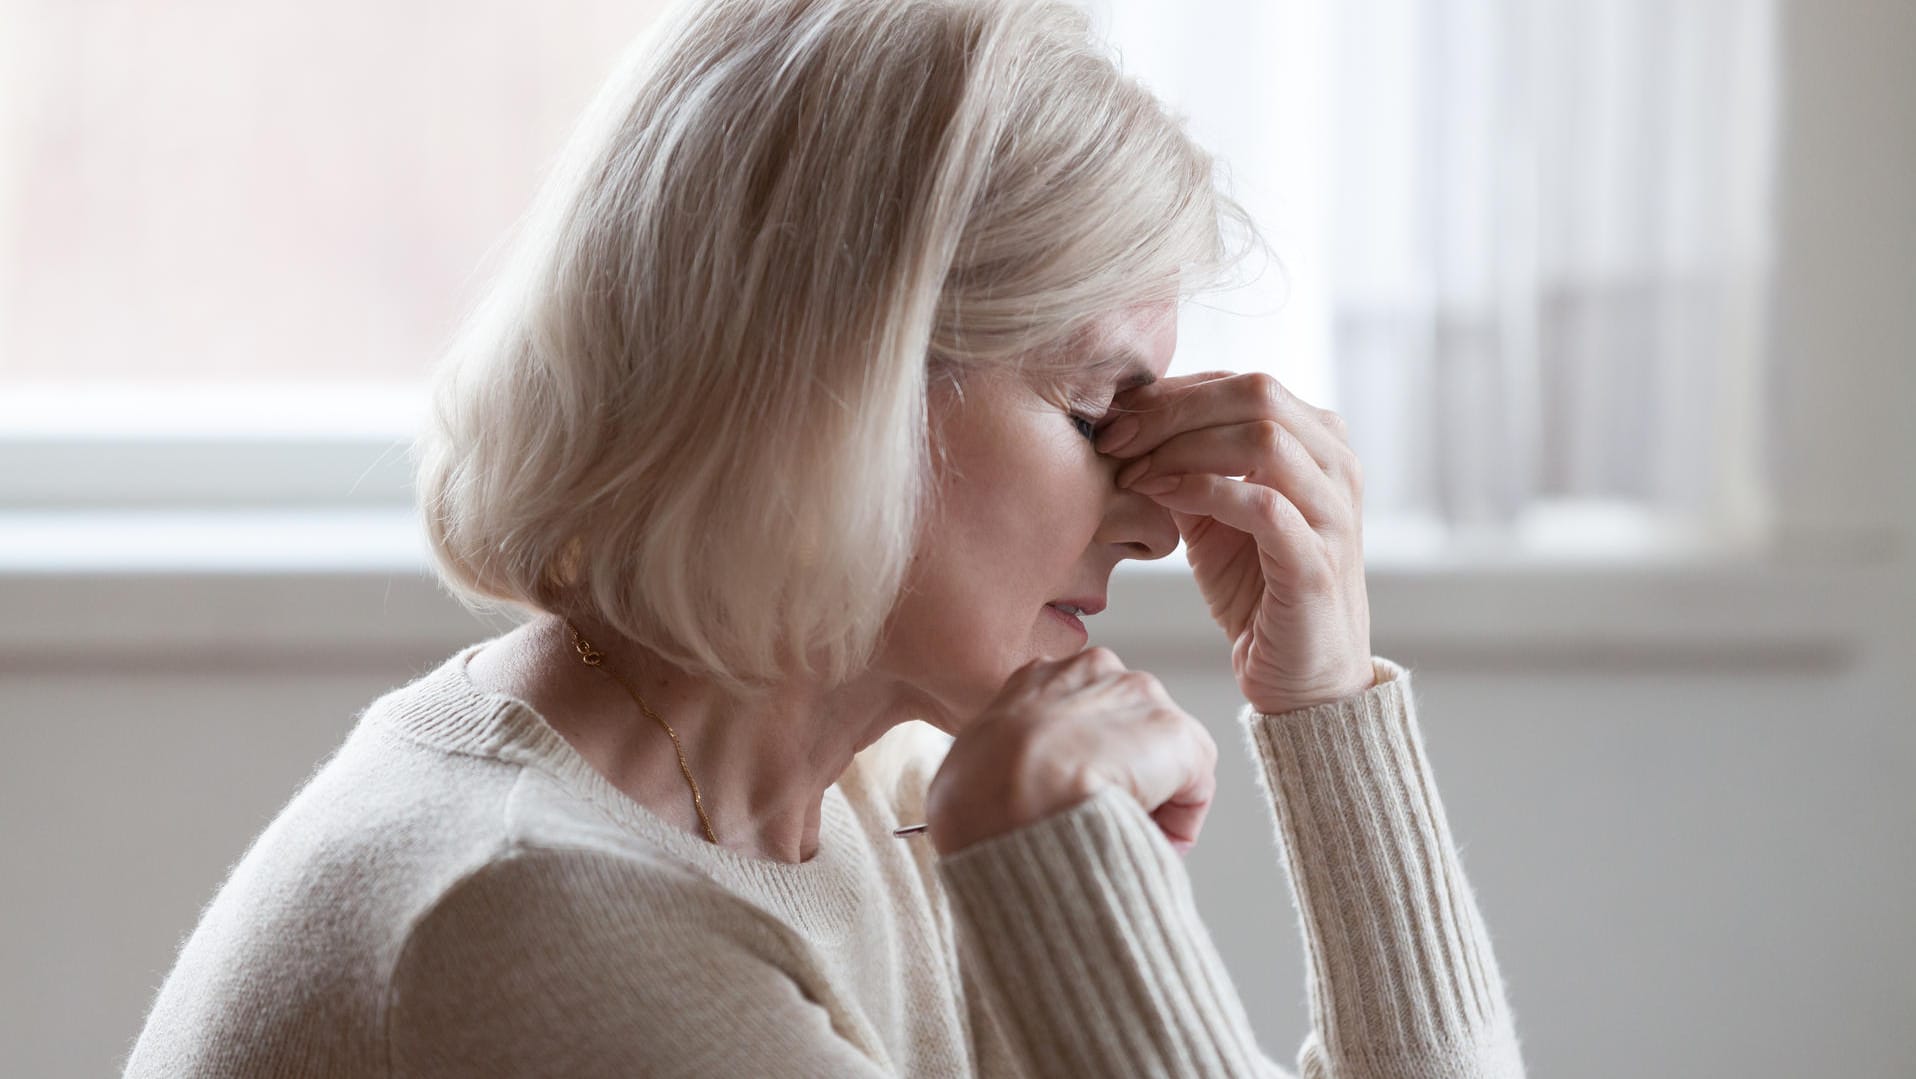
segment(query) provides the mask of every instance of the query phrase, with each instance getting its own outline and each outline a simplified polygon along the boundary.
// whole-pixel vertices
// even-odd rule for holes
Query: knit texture
[[[371,704],[343,743],[244,853],[185,940],[126,1063],[127,1076],[1289,1076],[1263,1052],[1198,913],[1182,863],[1137,801],[1112,787],[1053,817],[939,858],[924,838],[897,839],[891,829],[923,819],[923,794],[951,739],[921,722],[903,724],[866,749],[824,797],[817,854],[800,865],[749,859],[668,824],[614,788],[524,702],[479,690],[465,671],[480,642]],[[1241,710],[1246,746],[1258,759],[1307,948],[1313,1028],[1295,1059],[1304,1078],[1523,1076],[1511,1009],[1425,760],[1406,669],[1376,657],[1377,686],[1358,696],[1276,716]],[[1271,896],[1269,931],[1287,922]]]

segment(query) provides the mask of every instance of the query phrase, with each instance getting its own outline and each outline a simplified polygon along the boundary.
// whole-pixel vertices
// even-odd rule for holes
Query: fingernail
[[[1181,481],[1181,476],[1158,476],[1140,482],[1130,488],[1131,490],[1148,495],[1160,495],[1167,494],[1177,489]]]
[[[1122,468],[1115,478],[1118,486],[1127,487],[1140,478],[1149,470],[1151,458],[1148,456],[1130,461]]]
[[[1129,443],[1138,434],[1139,422],[1135,417],[1124,417],[1115,421],[1098,434],[1095,445],[1099,452],[1106,453],[1115,452]]]

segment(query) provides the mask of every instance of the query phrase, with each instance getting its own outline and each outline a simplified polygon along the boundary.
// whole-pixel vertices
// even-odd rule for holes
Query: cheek
[[[1014,622],[1040,617],[1042,605],[1082,581],[1080,566],[1100,527],[1109,472],[1063,415],[1035,412],[990,445],[983,446],[964,474],[964,483],[951,491],[953,511],[947,534],[953,564],[971,575],[965,583],[979,605],[997,609],[999,617]]]
[[[972,717],[995,697],[1012,673],[1041,654],[1035,627],[1043,612],[1018,610],[1029,605],[1006,584],[980,589],[975,576],[927,574],[923,588],[901,601],[882,663],[888,672],[915,687],[954,717]]]
[[[886,665],[960,716],[973,715],[994,697],[1011,674],[1035,659],[1062,659],[1077,651],[1077,641],[1042,608],[1071,585],[1083,548],[1060,523],[1058,505],[1011,497],[1011,490],[999,489],[965,504],[953,501],[951,522],[913,561],[912,590],[900,603],[892,629]]]
[[[953,561],[968,565],[977,576],[971,583],[983,595],[1006,596],[1065,587],[1070,568],[1082,554],[1098,521],[1098,493],[1082,462],[1068,463],[1033,455],[999,469],[988,478],[982,476],[966,490],[949,539],[960,549],[952,551]],[[1039,599],[1056,598],[1050,592]]]

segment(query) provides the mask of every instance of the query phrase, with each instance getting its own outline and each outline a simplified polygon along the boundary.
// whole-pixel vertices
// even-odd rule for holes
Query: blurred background
[[[1367,472],[1366,538],[1376,651],[1411,666],[1427,748],[1537,1076],[1916,1077],[1916,493],[1916,3],[1900,0],[1101,0],[1090,5],[1127,65],[1183,113],[1270,237],[1278,261],[1187,309],[1174,370],[1262,369],[1348,419]],[[405,454],[430,366],[582,105],[658,4],[626,2],[0,0],[0,732],[0,823],[8,856],[0,877],[0,1074],[57,1077],[115,1073],[181,941],[233,862],[376,697],[509,623],[474,619],[432,583],[412,519]],[[1219,806],[1189,864],[1205,914],[1270,1052],[1291,1060],[1308,1023],[1299,926],[1238,730],[1226,648],[1177,557],[1121,569],[1092,637],[1155,673],[1226,747]]]

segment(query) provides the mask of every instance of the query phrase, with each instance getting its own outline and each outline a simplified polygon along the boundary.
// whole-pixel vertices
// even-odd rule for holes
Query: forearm
[[[1034,1075],[1203,1077],[1279,1075],[1259,1051],[1235,990],[1199,919],[1182,864],[1133,796],[1109,786],[1071,809],[941,858],[938,868],[954,909],[962,952],[1017,1054]]]
[[[1462,868],[1423,747],[1407,670],[1380,658],[1378,684],[1363,694],[1281,715],[1263,715],[1247,707],[1241,714],[1278,827],[1296,902],[1306,935],[1314,1034],[1303,1050],[1303,1072],[1328,1076],[1522,1076],[1523,1070],[1508,1001],[1481,915]]]
[[[1298,1056],[1306,1078],[1523,1076],[1510,1011],[1477,907],[1462,873],[1416,728],[1406,671],[1381,660],[1378,685],[1351,698],[1278,716],[1242,713],[1275,818],[1307,937],[1314,1029]],[[1018,1054],[1037,1075],[1281,1076],[1256,1045],[1250,1023],[1196,909],[1182,864],[1134,798],[1113,787],[1061,813],[941,858],[939,871],[951,899],[965,957]],[[1271,927],[1286,924],[1273,897]]]

